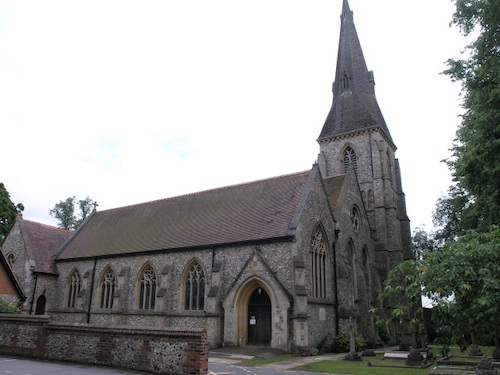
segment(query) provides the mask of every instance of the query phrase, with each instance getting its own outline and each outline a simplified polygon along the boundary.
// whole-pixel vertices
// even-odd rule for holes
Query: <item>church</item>
[[[76,231],[69,231],[26,220],[20,214],[1,249],[23,291],[23,313],[48,315],[55,322],[101,325],[105,326],[162,327],[186,329],[207,329],[209,348],[225,346],[267,346],[289,352],[304,353],[317,346],[327,333],[347,332],[350,319],[357,335],[372,343],[379,342],[379,332],[368,312],[371,307],[385,308],[378,299],[388,272],[399,262],[412,257],[410,231],[395,144],[376,100],[373,73],[367,68],[348,0],[343,0],[335,80],[333,84],[333,102],[317,140],[319,147],[317,160],[310,170],[146,203],[93,212]]]

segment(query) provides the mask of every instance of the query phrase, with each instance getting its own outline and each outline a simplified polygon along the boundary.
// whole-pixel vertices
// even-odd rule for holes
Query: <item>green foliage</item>
[[[78,208],[78,215],[75,214],[75,207],[76,197],[69,197],[65,200],[55,204],[54,208],[49,213],[50,215],[58,220],[58,225],[63,228],[68,229],[77,229],[81,224],[91,213],[97,205],[96,203],[88,197],[77,202]]]
[[[21,313],[18,302],[8,302],[0,298],[0,313],[17,314]]]
[[[478,38],[466,47],[467,58],[458,60],[448,59],[448,68],[444,73],[449,75],[453,81],[461,81],[464,113],[452,149],[452,155],[446,162],[452,173],[455,187],[450,188],[449,196],[438,202],[437,215],[446,224],[448,219],[452,221],[443,234],[446,239],[463,234],[466,229],[485,231],[491,226],[500,222],[500,147],[500,48],[500,28],[498,27],[500,18],[500,2],[496,0],[455,0],[456,8],[452,23],[459,27],[463,35],[470,35],[474,30],[478,32]]]
[[[24,210],[24,207],[21,203],[16,205],[11,201],[9,192],[8,192],[3,183],[0,183],[0,245],[2,244],[5,238],[9,232],[15,220],[17,213]]]
[[[496,336],[500,336],[500,329],[498,325],[498,316],[500,316],[500,231],[499,227],[493,227],[490,232],[481,233],[469,231],[454,242],[450,242],[439,251],[426,254],[425,261],[426,271],[423,276],[424,294],[434,301],[433,317],[438,333],[444,329],[444,335],[451,335],[451,341],[463,345],[470,344],[471,334],[478,338],[483,337],[490,340]]]
[[[414,254],[415,259],[421,259],[424,252],[431,251],[435,250],[437,248],[437,244],[433,236],[427,233],[423,228],[417,227],[414,231],[412,238],[412,250]]]
[[[393,306],[388,316],[383,315],[376,307],[369,310],[375,320],[375,324],[380,327],[386,326],[395,319],[410,319],[411,324],[416,328],[420,321],[421,315],[422,277],[426,269],[424,261],[419,259],[410,259],[400,263],[390,271],[387,278],[384,282],[384,288],[379,297],[386,302],[386,305]]]
[[[333,333],[327,333],[318,346],[318,350],[320,354],[327,353],[346,353],[350,351],[350,336],[346,333],[342,333],[338,335],[334,335]],[[355,336],[355,340],[356,352],[366,347],[364,340],[360,336]]]

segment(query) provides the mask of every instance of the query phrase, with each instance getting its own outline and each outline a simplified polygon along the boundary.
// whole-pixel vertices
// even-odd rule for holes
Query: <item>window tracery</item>
[[[105,273],[102,279],[101,286],[101,300],[100,307],[104,309],[113,309],[113,301],[116,288],[116,280],[115,275],[112,269],[108,268]]]
[[[79,292],[80,294],[81,286],[81,279],[78,270],[74,270],[71,275],[69,280],[67,298],[67,305],[65,305],[69,308],[76,308],[77,306],[77,299]]]
[[[157,279],[156,274],[153,268],[150,266],[143,271],[140,283],[139,308],[148,310],[149,308],[154,310],[155,306],[156,290],[157,284]]]
[[[345,149],[343,157],[344,170],[344,173],[347,173],[348,170],[351,165],[357,175],[357,156],[353,148],[349,146]]]
[[[185,310],[204,310],[205,296],[205,276],[202,268],[199,263],[194,263],[190,268],[186,276],[185,285]]]
[[[327,298],[327,284],[326,280],[327,258],[326,246],[325,239],[322,228],[319,225],[314,232],[311,242],[311,255],[312,277],[312,293],[315,298]]]

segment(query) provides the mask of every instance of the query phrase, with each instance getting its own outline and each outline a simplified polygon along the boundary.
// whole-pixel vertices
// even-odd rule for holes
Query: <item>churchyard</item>
[[[379,352],[374,356],[370,356],[360,355],[360,360],[351,361],[347,360],[328,360],[315,362],[301,366],[300,370],[337,374],[370,375],[395,375],[416,374],[443,375],[496,375],[500,374],[500,359],[492,359],[493,353],[495,348],[491,346],[479,348],[480,353],[474,353],[477,355],[470,355],[470,348],[462,353],[458,347],[451,347],[447,356],[443,357],[439,354],[441,347],[437,346],[429,346],[429,351],[422,351],[420,355],[422,356],[420,365],[415,362],[408,364],[409,361],[410,351],[402,351],[398,350],[385,352]],[[434,353],[434,358],[427,358],[429,352]]]

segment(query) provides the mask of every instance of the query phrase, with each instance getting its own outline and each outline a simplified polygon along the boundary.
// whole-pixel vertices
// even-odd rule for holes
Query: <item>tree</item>
[[[427,233],[423,228],[417,227],[414,231],[412,237],[412,250],[414,254],[415,259],[421,259],[424,252],[429,251],[434,251],[438,245],[435,238],[435,235]]]
[[[381,311],[376,308],[370,309],[370,313],[374,316],[376,325],[381,326],[387,326],[394,321],[408,321],[414,347],[418,345],[416,340],[422,318],[422,313],[421,309],[422,305],[421,299],[423,291],[423,285],[422,276],[426,269],[423,259],[408,259],[398,264],[389,272],[388,276],[384,282],[384,288],[378,297],[385,302],[384,304],[391,307],[386,311]]]
[[[478,30],[478,38],[466,47],[468,57],[464,59],[448,59],[448,68],[444,73],[449,75],[453,81],[461,82],[464,113],[452,149],[452,155],[446,162],[452,172],[453,180],[456,186],[450,188],[449,197],[441,199],[437,208],[438,217],[445,220],[457,220],[446,229],[450,230],[457,229],[459,235],[468,228],[487,232],[490,226],[500,222],[500,147],[500,51],[498,47],[500,43],[500,0],[455,0],[456,10],[451,21],[466,36]]]
[[[55,204],[54,208],[49,213],[50,215],[58,220],[58,225],[63,228],[73,230],[79,227],[84,220],[90,215],[97,205],[96,203],[88,197],[77,202],[79,211],[77,216],[75,213],[75,205],[76,197],[72,196],[60,201],[60,202]]]
[[[3,183],[0,183],[0,245],[2,244],[6,236],[9,232],[15,220],[17,213],[24,210],[24,206],[20,203],[16,205],[11,201],[9,192],[8,192]]]
[[[464,346],[471,343],[474,337],[483,338],[488,342],[494,338],[497,346],[500,335],[500,329],[498,322],[500,311],[500,229],[496,227],[490,231],[482,233],[474,231],[469,231],[454,242],[448,242],[446,246],[438,251],[425,253],[425,267],[423,278],[424,294],[434,301],[437,320],[436,328],[445,327],[452,340]]]

